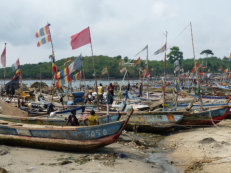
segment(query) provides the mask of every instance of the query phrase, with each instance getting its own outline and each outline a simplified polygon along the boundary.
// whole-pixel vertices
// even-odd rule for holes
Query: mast
[[[6,67],[4,67],[4,84],[5,86],[5,81],[6,71]],[[5,41],[5,48],[6,50],[6,45],[7,43]],[[6,52],[5,55],[6,56]],[[6,58],[7,57],[5,57],[5,58]],[[6,59],[5,60],[6,62]]]
[[[162,86],[163,84],[163,90],[162,88],[163,96],[163,110],[164,112],[165,100],[165,93],[166,79],[166,58],[167,44],[167,34],[168,34],[166,30],[165,35],[166,39],[165,42],[166,40],[165,44],[165,48],[164,63],[164,80]]]
[[[90,40],[91,49],[92,57],[93,65],[94,73],[95,85],[95,89],[97,96],[97,106],[99,110],[99,103],[98,92],[97,81],[96,74],[95,63],[95,59],[93,55],[92,41]],[[90,33],[90,30],[89,31]]]
[[[148,73],[147,76],[148,74],[147,78],[148,76],[147,80],[148,78],[147,83],[148,81],[147,90],[147,99],[149,99],[149,83],[150,79],[149,72],[148,59],[148,46],[147,44],[147,48],[146,61],[146,68]]]
[[[196,69],[196,74],[197,84],[199,88],[199,95],[200,105],[200,109],[203,109],[203,103],[200,91],[200,86],[198,74],[198,70],[196,66],[196,61],[195,54],[194,43],[193,38],[192,25],[190,21],[191,36],[192,43],[193,55],[194,61],[194,65]]]
[[[49,30],[50,40],[51,45],[52,49],[52,55],[54,59],[55,57],[53,43],[50,30],[50,24],[48,23]],[[55,85],[54,73],[52,69],[52,98],[51,102],[53,102],[53,98],[54,92],[53,92]]]

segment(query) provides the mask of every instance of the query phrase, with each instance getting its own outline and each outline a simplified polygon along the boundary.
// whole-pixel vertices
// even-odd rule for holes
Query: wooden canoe
[[[118,121],[101,125],[89,126],[57,126],[35,125],[18,123],[14,123],[6,121],[0,121],[0,143],[3,144],[18,145],[22,145],[28,147],[33,147],[49,149],[62,150],[78,150],[83,151],[105,146],[115,142],[122,132],[122,130],[126,127],[127,123],[133,112],[132,108],[125,120]]]

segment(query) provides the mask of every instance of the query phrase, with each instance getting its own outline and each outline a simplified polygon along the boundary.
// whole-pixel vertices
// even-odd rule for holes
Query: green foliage
[[[175,46],[171,48],[170,47],[170,52],[167,56],[168,60],[172,63],[173,63],[177,60],[179,60],[180,64],[182,63],[183,57],[183,52],[180,51],[179,47]]]
[[[213,50],[207,49],[205,50],[204,50],[200,53],[201,55],[206,54],[206,56],[210,55],[214,55],[215,54],[211,51]]]
[[[122,78],[123,74],[120,73],[120,68],[123,68],[125,66],[119,67],[119,62],[121,62],[122,58],[120,55],[115,57],[111,57],[100,55],[98,56],[94,56],[95,59],[96,75],[98,79],[107,79],[109,75],[102,75],[102,69],[107,66],[110,78]],[[42,79],[52,79],[52,66],[51,62],[43,62],[38,64],[27,64],[21,65],[21,71],[23,79],[40,79],[40,68],[41,72]],[[229,58],[225,57],[223,59],[213,56],[205,58],[201,59],[198,59],[200,65],[202,62],[205,67],[207,63],[207,68],[202,70],[205,72],[209,69],[211,73],[212,72],[218,72],[218,68],[223,67],[223,69],[230,67]],[[92,57],[82,57],[83,70],[85,75],[85,79],[94,79],[93,72],[94,74],[93,65],[93,61]],[[149,62],[149,72],[154,76],[159,75],[163,75],[164,71],[164,60],[159,61],[153,60]],[[139,65],[135,66],[127,66],[128,74],[129,78],[137,79],[139,76],[139,68],[145,69],[145,60],[141,60]],[[183,60],[183,56],[178,56],[182,57],[181,62],[183,66],[185,72],[191,72],[194,65],[194,61],[192,58]],[[64,69],[68,65],[75,60],[76,57],[72,57],[71,58],[71,62],[67,63],[64,67],[64,63],[71,57],[65,59],[58,60],[56,63],[59,71]],[[166,74],[173,74],[174,69],[173,65],[170,61],[166,61]],[[10,79],[15,75],[15,71],[9,66],[6,70],[6,78]],[[180,53],[179,49],[175,49],[173,46],[174,49],[171,48],[171,52],[169,54],[176,50]],[[0,77],[3,78],[3,68],[0,71]],[[127,56],[123,59],[129,60]],[[76,74],[77,70],[76,72],[71,75]],[[181,53],[178,55],[182,55]]]

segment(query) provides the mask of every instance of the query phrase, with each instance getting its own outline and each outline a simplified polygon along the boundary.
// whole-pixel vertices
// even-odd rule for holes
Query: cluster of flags
[[[80,56],[76,58],[74,62],[72,62],[69,66],[65,67],[66,68],[61,71],[56,73],[55,74],[55,79],[57,80],[56,83],[56,87],[58,88],[64,85],[65,84],[69,83],[71,82],[71,78],[70,75],[77,70],[81,68],[82,63],[81,62],[81,54]],[[75,75],[74,74],[74,79],[77,80],[79,80],[81,77],[81,72],[80,72]]]
[[[47,25],[39,29],[36,33],[36,37],[38,38],[44,36],[46,37],[44,37],[40,40],[38,41],[37,46],[39,47],[44,44],[50,42],[51,42],[50,30],[49,28],[50,24],[47,24]]]

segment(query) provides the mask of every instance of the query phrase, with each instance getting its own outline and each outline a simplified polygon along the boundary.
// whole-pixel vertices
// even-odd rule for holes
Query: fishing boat
[[[60,126],[38,125],[33,125],[29,124],[17,123],[6,121],[0,121],[0,144],[19,145],[30,147],[50,149],[57,150],[78,150],[82,151],[102,147],[110,144],[116,141],[121,134],[123,129],[125,128],[133,112],[133,109],[131,109],[124,120],[108,123],[100,125],[88,126]]]
[[[18,123],[34,124],[41,125],[52,125],[61,126],[65,125],[67,117],[70,113],[72,110],[76,110],[77,115],[78,119],[80,125],[84,125],[83,121],[90,113],[89,111],[85,112],[82,112],[82,111],[84,107],[80,106],[81,107],[73,107],[70,109],[68,109],[60,111],[53,112],[51,113],[52,117],[48,114],[40,116],[31,116],[26,112],[8,103],[1,101],[2,109],[2,113],[4,114],[0,114],[0,120],[1,120]],[[121,114],[125,114],[123,111],[122,113],[116,112],[105,112],[102,111],[98,112],[96,110],[96,114],[99,115],[98,119],[98,123],[100,124],[104,124],[110,122],[114,122],[119,120],[121,116]],[[87,125],[88,124],[90,122],[86,121]]]
[[[218,123],[224,119],[228,114],[230,110],[230,107],[228,106],[222,106],[220,107],[216,107],[212,108],[212,107],[205,108],[205,110],[196,110],[189,112],[185,112],[182,121],[179,123],[182,125],[198,126],[205,125],[213,125]]]

